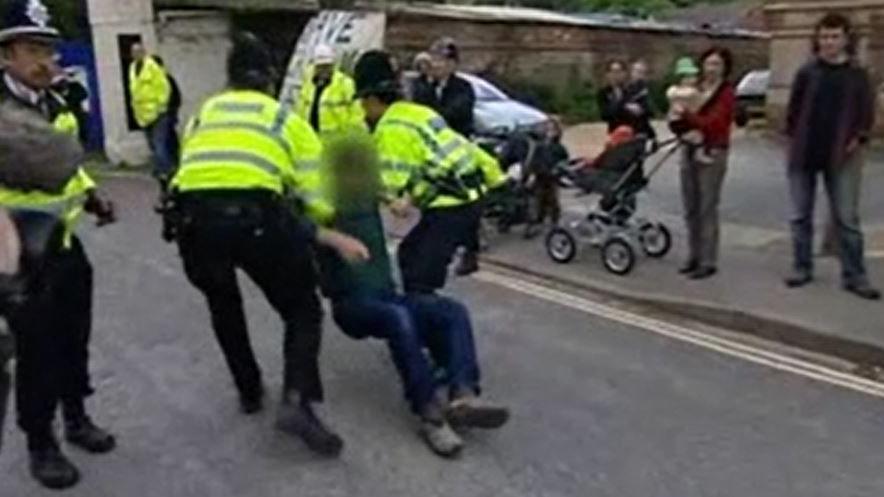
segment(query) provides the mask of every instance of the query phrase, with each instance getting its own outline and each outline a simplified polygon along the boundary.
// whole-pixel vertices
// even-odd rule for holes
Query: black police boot
[[[256,414],[263,410],[263,400],[266,393],[262,384],[255,392],[245,393],[240,392],[240,404],[241,412],[246,415]]]
[[[459,276],[467,276],[479,271],[479,267],[478,254],[471,251],[465,251],[462,255],[458,266],[455,273]]]
[[[325,457],[338,457],[343,449],[343,440],[323,423],[314,411],[310,402],[299,398],[297,394],[284,395],[279,407],[276,427],[282,431],[297,436],[302,439],[313,452]]]
[[[80,480],[80,474],[78,469],[64,456],[55,440],[50,438],[43,443],[29,444],[30,464],[30,470],[33,478],[37,480],[40,484],[48,488],[58,490],[69,488],[77,484]]]
[[[65,402],[63,407],[66,441],[90,453],[99,454],[110,452],[116,447],[115,437],[104,429],[97,427],[86,413],[82,401]]]

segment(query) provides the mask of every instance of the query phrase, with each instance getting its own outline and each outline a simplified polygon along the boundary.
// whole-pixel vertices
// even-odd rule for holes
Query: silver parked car
[[[493,84],[477,76],[466,73],[458,73],[461,77],[471,84],[476,95],[476,102],[474,110],[474,123],[476,135],[505,135],[517,130],[524,130],[543,129],[549,120],[549,116],[542,111],[513,99]],[[409,70],[404,76],[406,88],[411,88],[418,74]]]
[[[740,81],[736,89],[737,100],[742,110],[748,118],[765,117],[766,100],[770,79],[770,70],[754,70],[747,73]]]

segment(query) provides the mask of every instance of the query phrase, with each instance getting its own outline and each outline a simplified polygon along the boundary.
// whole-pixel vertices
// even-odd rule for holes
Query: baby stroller
[[[603,265],[610,272],[619,275],[626,275],[632,270],[636,262],[636,255],[640,250],[651,258],[662,258],[669,252],[672,242],[671,233],[663,223],[636,217],[636,197],[647,185],[650,178],[681,147],[677,137],[660,143],[642,136],[607,149],[589,166],[586,162],[573,164],[563,180],[579,189],[579,195],[598,194],[602,196],[584,218],[553,229],[547,236],[545,243],[547,253],[553,261],[563,264],[568,263],[577,256],[579,240],[593,247],[600,247]],[[646,172],[644,166],[645,160],[661,151],[662,155],[652,168]]]
[[[493,150],[509,180],[506,186],[491,192],[486,200],[485,217],[495,221],[498,233],[508,233],[513,226],[524,225],[525,231],[522,237],[531,239],[536,233],[536,225],[539,221],[538,216],[551,209],[556,210],[558,203],[552,207],[540,205],[537,196],[539,190],[546,187],[548,182],[557,183],[556,177],[562,162],[568,162],[567,151],[557,143],[551,143],[531,132],[514,132],[501,138]]]

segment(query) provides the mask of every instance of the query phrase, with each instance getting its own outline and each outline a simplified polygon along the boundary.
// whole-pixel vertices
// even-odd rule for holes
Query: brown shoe
[[[458,398],[450,403],[446,413],[446,418],[452,426],[457,427],[488,429],[496,429],[501,427],[507,423],[511,414],[507,408],[490,404],[485,402],[478,397],[474,396]]]

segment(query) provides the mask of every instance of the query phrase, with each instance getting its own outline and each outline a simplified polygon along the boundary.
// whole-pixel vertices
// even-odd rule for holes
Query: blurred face
[[[647,65],[643,62],[637,62],[633,64],[631,74],[631,80],[638,82],[642,81],[646,81],[648,77],[648,69]]]
[[[703,77],[705,81],[713,83],[721,81],[724,77],[725,69],[725,63],[723,58],[717,54],[712,54],[703,61]]]
[[[456,66],[456,62],[444,56],[434,56],[431,61],[430,68],[430,74],[434,79],[441,80],[447,79],[449,77],[455,72]]]
[[[627,74],[625,69],[623,65],[619,63],[615,63],[608,67],[607,75],[608,83],[613,86],[619,86],[623,85],[626,81]]]
[[[817,41],[819,49],[819,56],[826,60],[833,61],[843,57],[847,54],[848,38],[847,34],[843,28],[821,28],[817,35]]]
[[[430,60],[421,60],[415,63],[415,68],[418,72],[420,74],[425,76],[430,74],[432,64]]]
[[[2,50],[2,62],[9,74],[17,80],[35,90],[43,90],[50,87],[55,76],[59,71],[56,61],[56,52],[53,44],[49,42],[29,40],[22,40],[13,42]]]
[[[142,44],[137,43],[131,46],[131,56],[134,61],[140,61],[146,57],[146,51]]]

